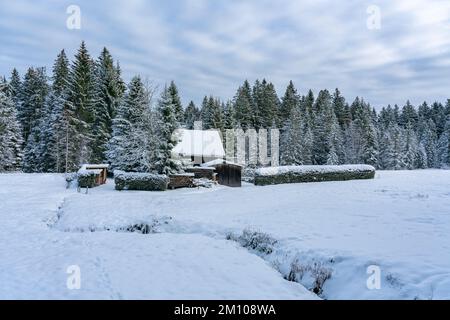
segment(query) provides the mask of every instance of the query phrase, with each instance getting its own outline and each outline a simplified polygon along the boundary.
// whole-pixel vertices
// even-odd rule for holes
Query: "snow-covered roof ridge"
[[[109,168],[109,164],[83,164],[80,170],[84,170],[97,169],[105,169]]]
[[[100,169],[81,169],[77,172],[79,176],[90,175],[92,174],[97,175],[101,174],[102,170]]]
[[[268,167],[255,170],[255,175],[265,176],[270,175],[274,175],[288,173],[311,173],[315,172],[319,173],[338,172],[346,172],[369,171],[375,171],[374,167],[370,165],[360,164],[353,165],[312,165],[290,166]]]
[[[109,164],[83,164],[77,173],[80,175],[93,174],[100,174],[102,171],[102,169],[107,169],[109,166]]]
[[[242,165],[229,161],[222,159],[217,159],[201,164],[202,167],[210,167],[221,164],[225,164],[234,165],[242,167]]]
[[[174,134],[179,137],[179,141],[173,149],[172,152],[183,156],[195,156],[218,157],[224,157],[225,153],[223,146],[222,141],[219,130],[199,130],[177,129]]]

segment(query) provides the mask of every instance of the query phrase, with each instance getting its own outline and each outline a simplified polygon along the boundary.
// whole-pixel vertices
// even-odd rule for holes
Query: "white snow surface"
[[[309,299],[318,297],[308,292],[312,281],[307,271],[297,284],[283,279],[295,261],[306,270],[318,265],[331,270],[332,275],[323,286],[322,299],[450,299],[450,171],[440,170],[417,171],[377,171],[375,179],[307,184],[291,184],[257,187],[245,183],[241,189],[217,186],[207,189],[180,189],[165,192],[115,191],[112,179],[105,185],[89,190],[89,194],[77,193],[75,189],[65,189],[64,176],[37,174],[0,174],[0,284],[0,298],[59,299],[146,299]],[[258,255],[224,238],[231,232],[238,235],[247,228],[267,233],[277,240],[271,255]],[[68,265],[79,265],[81,269],[81,290],[69,290],[66,286]],[[373,290],[367,289],[367,266],[377,265],[381,272],[381,288]],[[125,228],[141,223],[149,224],[158,233],[144,234],[125,232]]]
[[[122,210],[128,211],[127,204],[120,192],[112,190],[112,180],[104,188],[90,189],[89,194],[79,194],[73,189],[65,190],[63,175],[25,174],[0,174],[0,211],[1,221],[0,230],[0,299],[279,299],[317,299],[299,283],[288,282],[266,262],[230,241],[215,239],[199,234],[180,234],[166,233],[146,235],[122,232],[63,232],[54,227],[60,214],[67,218],[83,213],[89,213],[86,217],[98,210],[105,210],[111,214],[104,220],[121,221]],[[81,289],[67,289],[67,268],[73,265],[79,266],[81,273]],[[140,193],[126,192],[125,196],[150,198],[169,193]],[[138,204],[144,216],[153,209],[140,206],[148,202]],[[138,207],[131,206],[130,216],[140,215],[134,211]],[[94,203],[102,197],[102,206]],[[117,204],[114,199],[121,199],[119,207],[115,208]]]
[[[294,173],[321,173],[344,172],[372,171],[376,171],[373,166],[361,164],[356,165],[313,165],[291,166],[267,167],[255,170],[255,175],[264,176],[270,176],[279,174]]]

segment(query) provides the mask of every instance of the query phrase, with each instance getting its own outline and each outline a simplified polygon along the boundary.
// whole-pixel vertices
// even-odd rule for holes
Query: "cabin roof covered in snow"
[[[202,167],[213,167],[217,165],[224,164],[232,165],[242,167],[242,165],[232,162],[221,159],[217,159],[201,164]]]
[[[103,169],[82,169],[78,170],[78,172],[79,175],[84,175],[93,174],[97,175],[101,174],[102,170]]]
[[[178,135],[179,141],[173,149],[173,153],[185,156],[213,157],[222,158],[225,156],[222,140],[220,136],[219,131],[215,130],[195,130],[179,129],[175,132]]]
[[[109,166],[109,164],[83,164],[81,168],[82,170],[95,169],[107,169]]]
[[[83,164],[79,170],[78,169],[78,174],[85,174],[90,173],[99,174],[101,173],[103,169],[107,169],[109,166],[109,164]]]

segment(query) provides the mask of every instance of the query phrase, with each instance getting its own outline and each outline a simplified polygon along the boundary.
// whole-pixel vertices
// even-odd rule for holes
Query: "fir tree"
[[[21,166],[22,154],[22,134],[20,125],[17,117],[17,113],[11,93],[11,91],[6,82],[0,81],[0,171],[12,171],[19,170]]]
[[[234,106],[236,121],[241,126],[243,130],[247,130],[249,128],[253,127],[254,121],[253,115],[254,115],[253,101],[250,86],[247,79],[242,86],[238,90],[234,99]]]
[[[48,90],[47,78],[45,68],[29,68],[25,75],[21,94],[22,101],[19,111],[19,117],[23,130],[23,139],[26,143],[33,127],[35,127],[41,116]]]
[[[291,111],[295,108],[300,108],[300,98],[294,85],[292,81],[290,81],[288,87],[287,87],[280,106],[280,110],[279,114],[280,124],[281,127],[284,127],[291,114]]]
[[[234,107],[232,103],[233,102],[229,100],[225,105],[223,112],[224,121],[223,121],[225,130],[226,129],[233,129],[236,127],[235,116],[235,112]]]
[[[64,172],[66,167],[66,152],[67,148],[66,143],[70,142],[66,138],[66,130],[69,130],[68,125],[69,119],[64,118],[68,115],[67,110],[68,105],[67,101],[68,93],[69,62],[63,49],[58,55],[53,66],[52,77],[52,84],[48,98],[47,98],[43,116],[41,120],[41,132],[43,132],[43,142],[45,147],[41,155],[43,164],[42,170],[50,172]]]
[[[29,172],[38,172],[43,171],[44,163],[42,156],[46,147],[44,139],[45,132],[43,131],[45,110],[45,103],[48,92],[48,86],[45,68],[32,69],[30,68],[26,74],[23,87],[22,104],[21,109],[22,113],[20,117],[22,121],[22,127],[24,131],[24,137],[25,141],[23,167],[24,171]]]
[[[256,115],[257,115],[257,119],[255,123],[257,128],[263,128],[267,129],[272,127],[274,125],[278,126],[279,122],[278,120],[279,110],[279,100],[276,93],[273,83],[267,83],[265,79],[262,80],[259,91],[260,90],[259,94],[260,96],[257,100],[256,106],[257,110]]]
[[[445,168],[449,168],[450,166],[450,115],[449,117],[448,115],[447,120],[442,133],[438,141],[438,157],[440,161],[440,166]]]
[[[71,147],[69,149],[67,169],[72,170],[77,168],[80,164],[88,162],[92,159],[92,150],[91,143],[94,138],[92,130],[95,116],[94,107],[96,100],[95,93],[95,86],[94,63],[89,54],[83,40],[71,67],[69,77],[68,107],[67,110],[71,121],[70,125],[74,126],[73,135],[69,136]]]
[[[302,139],[304,139],[303,132],[301,116],[301,112],[299,106],[295,106],[291,111],[287,121],[286,128],[282,136],[281,157],[281,165],[304,165],[303,156]]]
[[[415,131],[413,130],[412,123],[408,122],[404,131],[404,136],[405,144],[403,152],[402,151],[403,157],[403,161],[405,168],[410,170],[418,168],[421,156],[417,139]]]
[[[12,72],[9,84],[9,86],[11,93],[11,99],[12,99],[17,112],[19,112],[21,106],[22,90],[22,83],[18,71],[14,68]]]
[[[91,162],[100,163],[104,161],[106,148],[112,132],[112,122],[123,94],[122,82],[118,73],[118,69],[114,66],[114,62],[112,57],[108,50],[104,48],[96,63],[95,74],[95,88],[94,119],[92,131],[93,131],[92,150]]]
[[[415,128],[417,127],[418,119],[418,115],[415,109],[411,104],[409,100],[408,100],[406,104],[403,108],[399,119],[400,125],[404,128],[406,128],[409,124],[413,127],[411,128]]]
[[[427,119],[429,120],[425,122],[425,126],[421,138],[421,144],[425,150],[426,158],[426,168],[435,168],[439,166],[439,163],[437,149],[437,141],[436,128],[434,123],[431,119]]]
[[[179,96],[178,89],[173,80],[171,82],[167,89],[171,100],[171,102],[174,106],[175,110],[176,120],[178,124],[178,126],[183,123],[184,117],[184,113],[181,101]]]
[[[181,170],[180,165],[177,161],[172,158],[172,148],[178,143],[178,139],[174,134],[175,130],[178,126],[177,115],[177,107],[174,101],[171,93],[167,85],[164,89],[158,102],[157,113],[159,121],[158,124],[158,136],[159,140],[157,152],[156,169],[160,174],[167,174],[176,173]]]
[[[334,111],[339,124],[342,128],[344,128],[348,126],[351,120],[350,108],[349,107],[347,103],[346,105],[345,98],[341,95],[340,90],[336,88],[332,98],[333,102],[332,101]]]
[[[108,144],[106,154],[113,170],[117,169],[127,171],[149,171],[153,170],[155,159],[154,153],[156,148],[154,126],[152,125],[155,120],[152,116],[150,105],[151,95],[148,88],[145,87],[140,77],[135,75],[128,86],[128,90],[123,100],[119,105],[117,111],[116,116],[113,120],[112,129],[113,127],[112,136]]]
[[[195,122],[200,120],[200,112],[198,108],[197,108],[192,100],[186,108],[184,112],[184,123],[186,128],[189,129],[194,129],[194,124]]]

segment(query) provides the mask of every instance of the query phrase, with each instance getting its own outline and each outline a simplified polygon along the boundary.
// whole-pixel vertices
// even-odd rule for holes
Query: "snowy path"
[[[62,213],[72,198],[81,199],[87,204],[96,197],[94,191],[92,195],[81,195],[72,190],[65,190],[63,177],[56,175],[44,175],[6,174],[0,176],[0,213],[2,222],[0,236],[0,299],[7,299],[155,299],[273,299],[277,298],[292,299],[310,299],[315,297],[299,284],[287,282],[264,261],[229,241],[213,239],[199,235],[154,234],[148,235],[109,232],[77,233],[62,232],[47,225],[54,223],[60,204]],[[69,265],[78,265],[81,270],[81,290],[69,290],[66,285],[67,277],[66,270]]]

